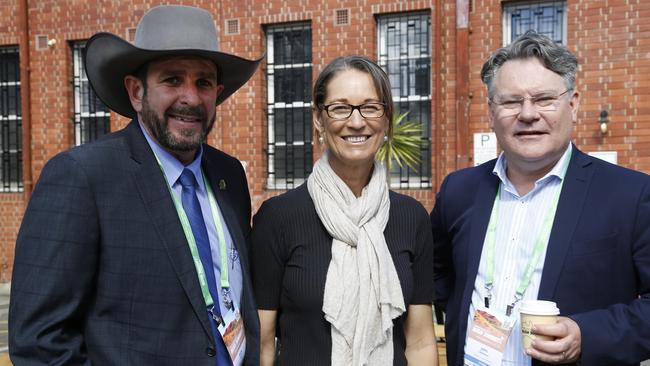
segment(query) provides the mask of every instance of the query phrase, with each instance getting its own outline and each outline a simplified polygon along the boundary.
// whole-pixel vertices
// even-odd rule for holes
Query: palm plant
[[[422,123],[415,121],[408,121],[406,118],[410,111],[394,114],[392,121],[392,136],[385,142],[382,145],[377,152],[376,159],[385,164],[386,168],[387,178],[388,178],[395,162],[400,168],[405,165],[416,171],[417,167],[421,160],[420,153],[420,149],[422,142],[421,138],[423,130]]]

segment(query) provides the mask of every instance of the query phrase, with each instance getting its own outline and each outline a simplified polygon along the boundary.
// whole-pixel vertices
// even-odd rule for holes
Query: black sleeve
[[[435,306],[439,309],[445,309],[449,297],[454,285],[454,280],[452,250],[452,244],[444,218],[444,196],[446,187],[448,183],[448,176],[443,182],[437,195],[435,205],[430,215],[433,237],[434,259],[433,257],[434,269],[435,291]]]
[[[280,305],[280,296],[285,264],[285,256],[283,252],[282,215],[271,201],[265,201],[253,219],[253,227],[251,237],[251,267],[254,291],[258,308],[266,310],[277,310]]]
[[[67,155],[58,155],[45,166],[23,219],[16,245],[9,313],[9,348],[12,362],[17,365],[35,365],[39,364],[62,365],[90,365],[85,350],[83,331],[88,302],[92,295],[99,250],[99,228],[97,210],[89,182],[81,166]]]
[[[432,233],[430,224],[426,210],[418,203],[417,210],[417,217],[416,254],[414,258],[412,267],[414,283],[414,290],[411,304],[432,304],[434,296],[433,262],[434,258]]]

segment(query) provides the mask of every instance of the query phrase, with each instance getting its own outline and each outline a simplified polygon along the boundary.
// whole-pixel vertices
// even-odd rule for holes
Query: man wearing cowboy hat
[[[16,245],[9,320],[10,355],[14,364],[185,365],[255,365],[259,363],[259,324],[250,283],[245,242],[249,231],[250,199],[244,170],[236,159],[204,143],[215,120],[215,108],[252,76],[261,60],[250,61],[219,51],[214,21],[208,12],[187,6],[159,6],[146,13],[137,26],[135,46],[109,33],[98,33],[87,42],[85,62],[88,78],[99,97],[114,111],[134,119],[126,128],[98,141],[63,152],[50,160],[43,170],[24,217]]]

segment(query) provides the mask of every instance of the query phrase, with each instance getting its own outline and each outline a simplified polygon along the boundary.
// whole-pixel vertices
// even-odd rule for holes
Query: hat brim
[[[236,91],[252,77],[264,56],[256,60],[249,60],[223,52],[193,49],[157,50],[149,50],[139,48],[111,33],[102,32],[96,34],[88,40],[85,50],[85,67],[88,80],[99,98],[112,110],[126,117],[134,118],[136,113],[132,106],[124,84],[124,77],[135,73],[143,64],[162,57],[182,55],[202,57],[212,61],[217,65],[219,83],[225,87],[216,100],[216,105],[220,104]]]

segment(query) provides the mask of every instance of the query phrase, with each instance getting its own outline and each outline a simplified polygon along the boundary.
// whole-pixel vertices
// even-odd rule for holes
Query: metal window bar
[[[20,85],[20,76],[19,53],[18,47],[0,47],[0,192],[23,192],[22,169],[22,127]]]
[[[395,104],[396,114],[409,111],[407,120],[421,123],[423,128],[421,139],[420,156],[421,160],[416,169],[395,164],[390,173],[390,182],[391,188],[405,189],[425,189],[431,187],[431,55],[431,18],[429,13],[407,13],[378,17],[378,63],[386,70],[391,82],[393,98]]]
[[[303,183],[311,172],[313,148],[312,138],[311,95],[312,54],[311,52],[311,28],[308,23],[285,25],[268,27],[266,32],[267,48],[267,120],[268,124],[267,159],[268,168],[267,189],[286,189],[295,187]]]
[[[566,44],[566,18],[565,1],[527,1],[523,2],[506,3],[503,8],[504,20],[504,45],[508,44],[528,30],[533,29],[547,36],[559,44]]]
[[[110,113],[108,108],[97,96],[91,86],[87,78],[83,64],[83,51],[85,47],[85,42],[76,42],[72,44],[73,56],[74,115],[73,119],[75,139],[75,144],[78,145],[93,141],[102,136],[110,132]]]

